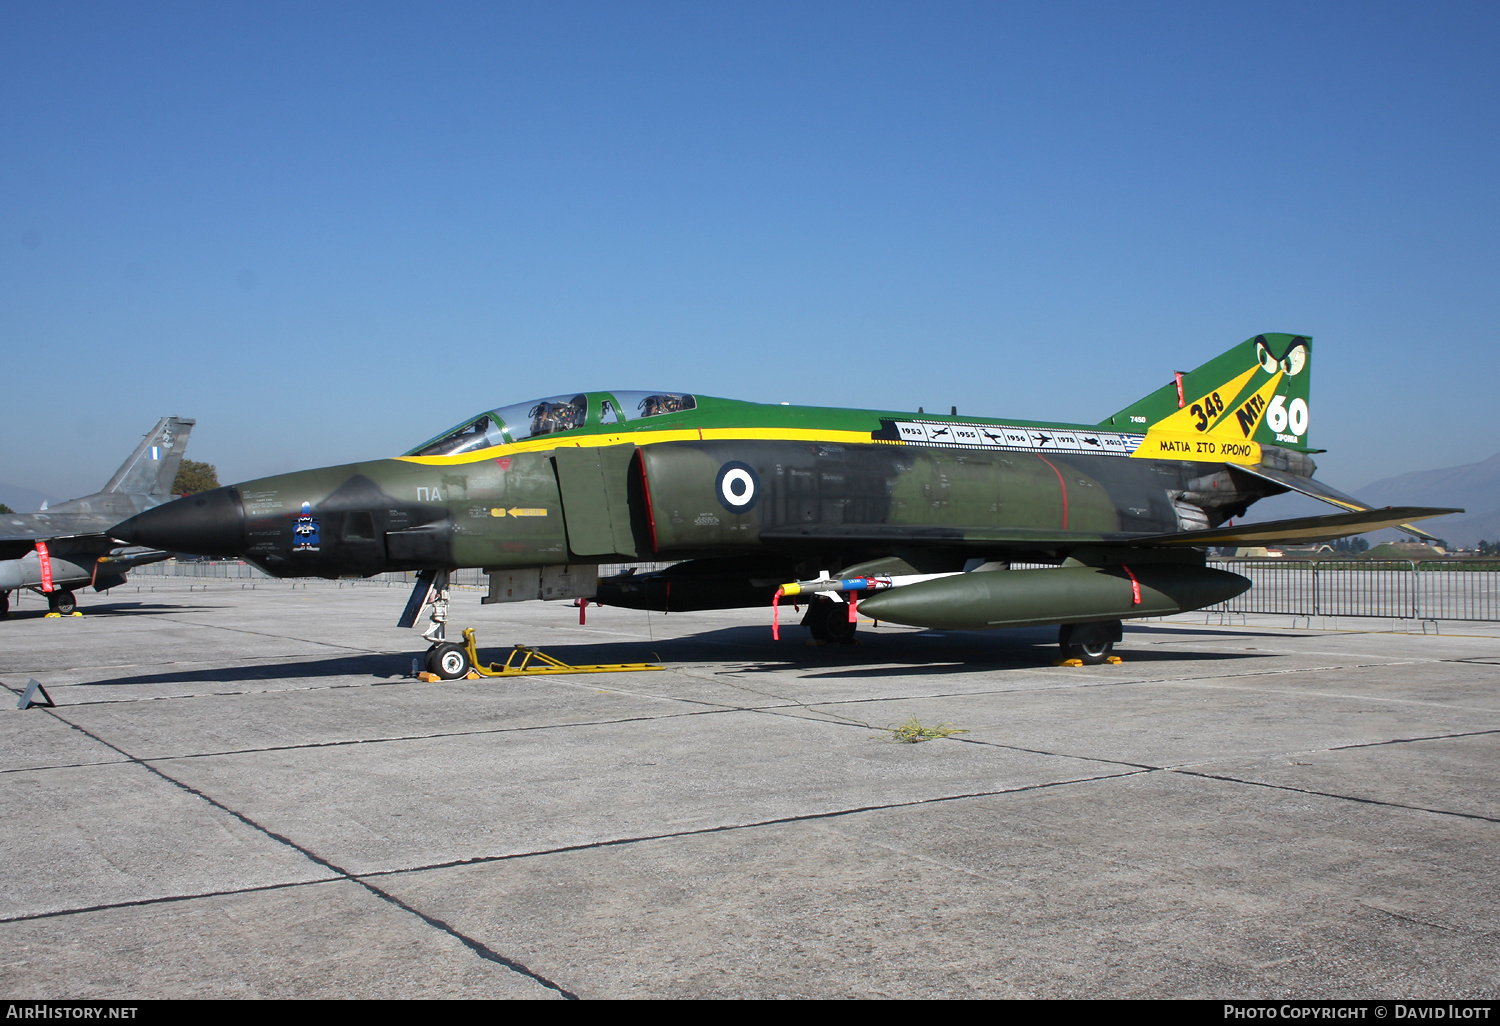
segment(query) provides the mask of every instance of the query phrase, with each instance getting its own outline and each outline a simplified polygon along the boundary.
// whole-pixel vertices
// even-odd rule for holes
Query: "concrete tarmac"
[[[426,684],[409,676],[421,637],[393,627],[406,593],[387,587],[143,579],[109,595],[79,595],[83,617],[54,619],[28,594],[0,627],[0,681],[17,693],[35,676],[58,706],[0,711],[0,995],[11,998],[322,997],[985,997],[1496,998],[1500,982],[1500,625],[1333,621],[1191,616],[1127,625],[1120,666],[1056,667],[1055,629],[965,634],[862,625],[857,646],[809,647],[799,626],[771,642],[768,610],[663,615],[590,607],[586,627],[566,604],[479,605],[476,591],[456,596],[451,634],[474,625],[487,658],[525,642],[575,664],[661,659],[667,671]],[[913,719],[966,732],[918,744],[890,743],[886,728]]]

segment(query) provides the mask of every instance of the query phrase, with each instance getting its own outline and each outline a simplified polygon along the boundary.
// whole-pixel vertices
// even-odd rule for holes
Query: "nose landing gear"
[[[425,664],[426,670],[443,680],[456,680],[465,677],[471,668],[471,664],[465,645],[444,641],[435,644],[426,652]]]

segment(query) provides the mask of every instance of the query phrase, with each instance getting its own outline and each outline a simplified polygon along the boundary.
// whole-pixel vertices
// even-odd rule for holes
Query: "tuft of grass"
[[[894,724],[884,729],[886,734],[873,736],[887,742],[913,744],[970,732],[942,722],[934,726],[925,726],[913,717],[903,724]]]

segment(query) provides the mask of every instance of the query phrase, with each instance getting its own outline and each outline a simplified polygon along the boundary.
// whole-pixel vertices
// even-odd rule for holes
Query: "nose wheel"
[[[469,657],[464,645],[453,642],[441,642],[432,646],[427,652],[425,658],[426,670],[444,680],[455,680],[465,677],[471,668]]]

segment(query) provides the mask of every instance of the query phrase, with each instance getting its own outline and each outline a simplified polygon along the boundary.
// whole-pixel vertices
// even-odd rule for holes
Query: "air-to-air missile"
[[[478,566],[491,575],[488,602],[548,598],[673,611],[806,602],[803,624],[823,642],[852,638],[855,607],[877,620],[958,630],[1058,623],[1064,655],[1102,662],[1120,635],[1120,620],[1204,608],[1243,592],[1250,581],[1204,565],[1207,547],[1332,539],[1452,511],[1414,507],[1377,509],[1317,482],[1308,442],[1311,339],[1270,333],[1248,340],[1094,425],[757,404],[676,392],[581,392],[486,411],[397,457],[252,480],[147,510],[113,530],[123,541],[196,554],[242,557],[275,576],[359,577],[392,570],[420,572],[402,624],[432,606],[428,666],[448,676],[466,670],[443,635],[448,572]],[[1312,495],[1345,511],[1327,516],[1232,527],[1256,499],[1289,491]],[[597,577],[600,563],[671,563],[665,570]]]

